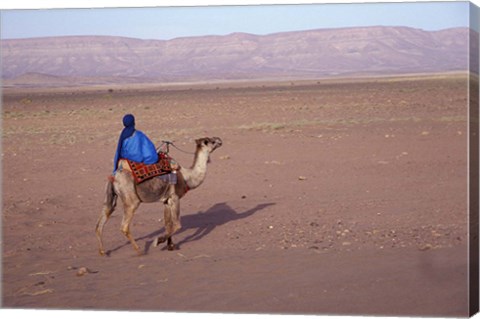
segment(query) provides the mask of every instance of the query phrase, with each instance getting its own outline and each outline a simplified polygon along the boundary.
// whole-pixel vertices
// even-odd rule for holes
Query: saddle
[[[131,171],[134,178],[136,184],[139,184],[151,178],[163,175],[172,173],[174,171],[179,169],[179,164],[167,154],[163,152],[159,152],[159,162],[152,164],[147,164],[139,162],[132,161],[128,159],[121,159],[128,163],[128,168],[123,166],[122,168],[126,169]]]

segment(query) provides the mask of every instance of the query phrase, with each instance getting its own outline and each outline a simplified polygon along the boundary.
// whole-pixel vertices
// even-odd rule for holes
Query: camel
[[[212,152],[222,145],[222,141],[219,137],[207,138],[196,139],[196,149],[193,163],[190,168],[180,167],[177,171],[177,184],[170,184],[158,178],[152,178],[136,185],[131,172],[127,169],[128,165],[125,160],[119,160],[119,168],[113,177],[109,179],[106,185],[106,195],[102,211],[96,225],[96,234],[99,245],[99,252],[102,257],[105,253],[102,238],[103,228],[116,207],[117,196],[121,199],[124,207],[124,212],[121,227],[121,231],[127,238],[137,253],[142,256],[140,249],[130,231],[130,226],[136,210],[141,203],[163,202],[164,207],[165,236],[159,237],[155,239],[155,246],[159,243],[167,242],[167,249],[171,251],[176,249],[176,245],[172,242],[172,235],[181,228],[180,217],[180,200],[187,192],[200,186],[206,178],[207,166]]]

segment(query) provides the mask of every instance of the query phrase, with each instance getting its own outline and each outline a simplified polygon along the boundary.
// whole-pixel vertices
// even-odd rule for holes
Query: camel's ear
[[[202,144],[207,145],[208,145],[209,139],[207,138],[201,138],[196,140],[195,141],[197,146],[202,146]]]

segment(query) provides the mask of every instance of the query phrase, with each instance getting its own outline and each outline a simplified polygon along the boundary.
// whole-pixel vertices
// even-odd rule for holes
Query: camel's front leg
[[[181,228],[181,224],[179,216],[180,214],[180,209],[179,200],[178,196],[174,195],[169,198],[165,204],[164,213],[164,219],[166,232],[166,236],[159,237],[154,241],[154,246],[156,246],[160,243],[167,241],[167,248],[170,252],[177,248],[175,244],[173,243],[172,236],[175,232]]]

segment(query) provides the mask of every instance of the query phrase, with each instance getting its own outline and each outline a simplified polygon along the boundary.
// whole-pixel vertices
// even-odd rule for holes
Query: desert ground
[[[462,74],[369,79],[165,85],[47,89],[9,88],[3,89],[2,184],[2,297],[3,307],[34,309],[78,309],[195,312],[425,316],[468,316],[467,157],[468,77]],[[138,256],[120,230],[122,211],[121,203],[105,227],[104,240],[108,256],[100,257],[94,230],[103,205],[105,183],[113,167],[113,159],[124,113],[134,113],[137,126],[159,146],[162,140],[172,140],[183,151],[193,152],[196,137],[221,136],[224,145],[212,154],[205,183],[181,200],[182,229],[173,236],[179,248],[172,252],[152,245],[154,238],[164,232],[162,204],[141,204],[133,221],[132,232],[145,254]],[[181,165],[190,166],[194,156],[172,148],[170,153]]]

